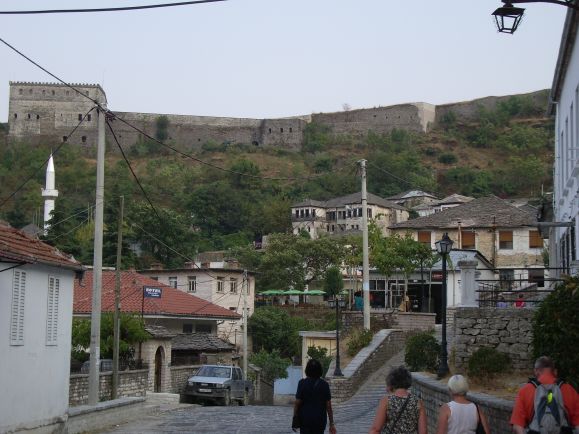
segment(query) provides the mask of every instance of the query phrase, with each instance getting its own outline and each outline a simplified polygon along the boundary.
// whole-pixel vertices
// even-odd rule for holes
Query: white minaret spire
[[[45,199],[44,212],[44,233],[46,234],[49,227],[48,223],[51,217],[51,213],[54,209],[55,205],[55,198],[58,197],[58,191],[55,187],[55,172],[53,158],[51,153],[47,166],[46,175],[46,180],[45,187],[42,191],[42,195]]]

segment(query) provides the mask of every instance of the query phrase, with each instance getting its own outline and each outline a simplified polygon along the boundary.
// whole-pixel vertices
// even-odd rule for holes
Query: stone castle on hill
[[[249,144],[260,147],[277,147],[292,150],[299,150],[304,140],[304,128],[310,123],[324,124],[335,134],[348,134],[354,137],[366,135],[369,130],[378,133],[386,133],[396,128],[425,133],[447,113],[451,111],[464,120],[475,119],[481,105],[490,109],[500,100],[509,96],[484,98],[472,101],[435,106],[427,103],[413,103],[382,107],[272,119],[261,119],[157,114],[114,111],[117,116],[136,126],[151,136],[155,135],[159,116],[167,116],[169,121],[168,132],[169,139],[183,148],[194,150],[209,142],[237,144]],[[24,139],[32,143],[50,140],[63,140],[93,106],[93,102],[63,84],[26,82],[10,82],[9,113],[9,138]],[[95,146],[97,139],[97,113],[92,111],[68,142],[89,147]],[[134,145],[140,138],[140,133],[117,120],[114,124],[115,133],[123,146]],[[106,94],[100,85],[88,84],[74,84],[73,86],[91,98],[100,102],[106,102]],[[539,104],[546,104],[544,90],[528,94]],[[106,129],[107,139],[111,139],[110,132]]]

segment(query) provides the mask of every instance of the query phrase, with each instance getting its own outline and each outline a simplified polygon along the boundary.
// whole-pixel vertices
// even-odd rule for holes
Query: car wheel
[[[226,390],[225,393],[223,400],[223,402],[225,406],[229,406],[231,403],[231,398],[230,391],[228,390]]]

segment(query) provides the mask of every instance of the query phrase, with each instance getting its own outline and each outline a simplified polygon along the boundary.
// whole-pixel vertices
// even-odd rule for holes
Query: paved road
[[[125,424],[104,432],[121,434],[154,433],[253,434],[292,434],[291,425],[292,408],[287,406],[207,407],[193,405],[151,415],[136,421]],[[403,352],[395,356],[369,379],[352,399],[341,404],[335,405],[335,418],[338,434],[357,434],[367,432],[373,420],[377,405],[385,390],[385,375],[391,366],[403,364]]]

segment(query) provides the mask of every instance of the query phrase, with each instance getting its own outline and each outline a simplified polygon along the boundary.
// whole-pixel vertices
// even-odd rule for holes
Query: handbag
[[[475,433],[478,434],[487,434],[485,429],[482,423],[480,412],[479,408],[477,404],[475,404],[476,410],[477,408],[478,421]]]
[[[389,429],[385,427],[382,432],[382,434],[390,434],[391,430],[393,431],[396,426],[408,403],[410,396],[410,394],[406,399],[403,405],[398,413],[396,418],[393,423],[391,428],[389,428]]]

